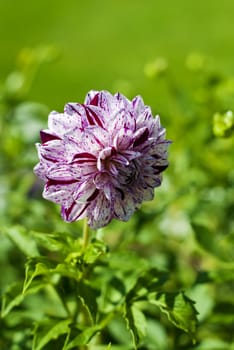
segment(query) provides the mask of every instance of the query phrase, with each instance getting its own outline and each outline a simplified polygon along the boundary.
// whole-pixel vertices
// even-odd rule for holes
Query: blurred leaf
[[[222,137],[226,137],[230,136],[234,128],[234,119],[233,112],[231,111],[227,111],[227,112],[223,114],[217,113],[214,114],[213,121],[213,131],[215,135],[215,136]]]
[[[167,315],[169,320],[177,327],[189,333],[193,338],[196,332],[197,318],[198,313],[194,306],[194,301],[189,298],[182,292],[174,293],[170,293],[163,292],[159,293],[152,293],[149,297],[149,302],[159,307],[160,311]]]
[[[121,317],[119,316],[114,317],[109,323],[108,326],[108,334],[109,332],[111,338],[113,341],[113,347],[115,343],[121,344],[127,346],[128,343],[128,348],[130,348],[132,344],[132,335],[129,331],[129,330],[126,326],[126,319],[122,317],[122,314]],[[119,336],[121,333],[121,337]]]
[[[47,115],[49,114],[49,110],[47,106],[38,103],[28,102],[23,102],[15,107],[12,118],[12,122],[14,123],[14,127],[18,134],[22,137],[25,142],[33,144],[35,142],[39,139],[39,132],[42,128],[44,123],[42,121],[46,119]]]
[[[150,268],[150,269],[143,272],[137,280],[135,284],[129,291],[126,298],[127,302],[136,300],[142,297],[146,297],[147,296],[149,292],[158,291],[168,279],[168,273],[164,271],[161,271],[155,268]]]
[[[30,233],[34,238],[38,245],[42,246],[50,251],[68,252],[74,244],[74,239],[71,234],[65,232],[61,233],[47,233],[32,231],[30,231]]]
[[[101,328],[97,325],[91,327],[87,327],[77,336],[62,349],[65,350],[69,350],[74,348],[78,346],[87,345],[92,338],[100,329]]]
[[[83,257],[84,263],[89,264],[94,264],[97,259],[102,256],[106,254],[107,250],[107,248],[106,244],[102,241],[95,239],[94,239],[87,247],[84,252],[84,256]]]
[[[218,337],[215,337],[211,339],[208,338],[203,340],[201,344],[198,346],[194,348],[197,350],[233,350],[234,348],[234,343],[232,344],[226,342],[222,340],[217,338]]]
[[[96,322],[96,318],[98,310],[97,298],[100,294],[100,292],[96,289],[94,289],[91,285],[84,281],[80,281],[78,284],[77,291],[78,289],[78,295],[80,299],[81,299],[84,306],[87,310],[92,321],[94,323]]]
[[[6,228],[2,230],[2,233],[6,234],[22,252],[28,257],[39,256],[39,253],[36,244],[34,240],[29,234],[27,230],[24,227],[20,226],[11,226],[13,227]]]
[[[207,284],[198,284],[193,287],[189,293],[189,296],[194,300],[196,300],[196,309],[198,312],[198,319],[200,322],[205,320],[211,313],[215,303],[214,289],[212,285],[209,283],[210,284],[205,283]]]
[[[144,68],[144,72],[147,77],[151,79],[160,77],[161,76],[165,74],[168,68],[168,64],[167,60],[163,57],[157,57],[154,61],[147,63]]]
[[[169,348],[169,343],[170,341],[167,333],[163,325],[160,321],[151,319],[150,320],[148,316],[147,320],[146,337],[144,341],[144,343],[148,345],[149,349],[155,350],[153,349],[162,350],[168,350]]]
[[[16,306],[18,306],[23,300],[24,299],[24,295],[22,293],[22,283],[17,282],[7,288],[6,292],[3,294],[2,299],[1,317],[5,317],[11,310],[13,308]]]
[[[128,329],[129,329],[132,335],[135,349],[137,349],[141,339],[145,336],[146,332],[146,321],[145,317],[143,313],[136,305],[137,304],[134,304],[130,306],[126,304],[125,314],[124,316],[126,320]]]
[[[192,222],[192,227],[193,227],[196,238],[201,247],[219,259],[220,259],[226,262],[233,262],[234,254],[234,234],[226,234],[228,235],[222,237],[215,232],[206,225],[198,223]]]
[[[230,268],[223,268],[211,271],[209,271],[209,277],[217,283],[226,282],[230,282],[234,281],[234,269],[232,265]]]
[[[32,350],[40,350],[44,348],[46,344],[48,344],[51,340],[55,340],[56,339],[60,336],[69,332],[69,326],[71,322],[70,320],[53,320],[51,319],[46,321],[38,323],[35,328],[33,332],[34,336],[33,341],[33,345]]]
[[[26,295],[31,294],[37,293],[40,290],[45,287],[45,283],[38,281],[40,282],[36,282],[32,283],[25,293],[23,293],[23,288],[22,283],[17,282],[10,286],[8,288],[2,297],[2,305],[1,316],[4,317],[15,307],[21,304],[25,298]]]

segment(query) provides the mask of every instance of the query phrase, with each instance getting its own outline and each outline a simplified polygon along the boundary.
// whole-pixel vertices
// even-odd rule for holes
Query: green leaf
[[[49,343],[52,340],[54,340],[58,338],[58,337],[67,333],[69,333],[70,329],[69,326],[71,322],[70,320],[48,320],[44,322],[37,324],[35,328],[33,334],[34,332],[33,345],[32,350],[39,350],[43,349],[45,345]]]
[[[82,303],[87,310],[91,319],[93,323],[95,323],[98,310],[97,299],[97,298],[100,294],[100,292],[96,289],[94,289],[91,285],[84,281],[80,281],[78,285],[78,290],[79,296],[82,302]]]
[[[233,262],[234,256],[234,234],[228,234],[225,236],[218,235],[217,233],[212,231],[210,228],[203,224],[192,222],[192,226],[197,240],[201,247],[205,250],[213,255],[217,258],[223,261],[228,262]]]
[[[45,257],[36,257],[28,259],[26,264],[26,268],[25,279],[23,289],[23,293],[25,293],[34,279],[40,276],[46,278],[47,281],[51,279],[51,276],[58,275],[74,279],[79,280],[81,275],[81,271],[77,267],[67,263],[56,264],[56,262],[52,261]]]
[[[13,285],[9,286],[5,293],[3,294],[2,299],[2,303],[1,316],[4,317],[15,307],[21,304],[27,295],[36,293],[40,290],[45,287],[45,283],[44,283],[40,281],[36,281],[38,282],[33,282],[27,290],[26,294],[22,292],[22,283],[14,283]]]
[[[234,127],[234,116],[232,111],[227,111],[227,112],[223,114],[217,113],[214,114],[213,121],[213,131],[216,137],[227,137],[231,135],[233,131]]]
[[[71,278],[72,279],[79,280],[81,276],[81,272],[78,268],[78,267],[71,265],[73,264],[62,263],[60,264],[58,264],[54,269],[50,269],[50,273],[53,274],[57,273],[58,274],[62,276]]]
[[[87,246],[87,247],[84,253],[83,259],[85,264],[94,264],[96,260],[100,257],[105,255],[107,251],[107,247],[105,243],[102,241],[95,239]]]
[[[22,291],[22,283],[14,283],[14,284],[8,287],[6,291],[3,295],[2,300],[1,317],[5,317],[11,310],[13,308],[16,306],[17,306],[23,301],[24,297],[25,296],[21,293]]]
[[[234,280],[234,272],[233,265],[231,265],[231,268],[221,268],[216,270],[210,271],[208,272],[210,279],[216,281],[217,283],[228,282],[233,282]]]
[[[25,228],[20,226],[14,226],[6,228],[1,231],[6,234],[17,247],[28,257],[39,256],[39,253],[36,244],[35,240],[33,239]]]
[[[150,268],[150,269],[143,272],[134,285],[130,290],[128,293],[126,298],[127,302],[138,300],[142,298],[146,298],[149,292],[158,291],[162,286],[168,279],[168,273],[164,271],[161,271],[155,268]]]
[[[30,231],[30,233],[34,238],[38,244],[44,248],[48,249],[50,251],[56,251],[63,252],[69,250],[70,250],[70,248],[74,246],[74,239],[70,233],[63,232],[61,233],[47,233],[32,231]]]
[[[69,350],[74,348],[78,346],[87,345],[91,339],[100,329],[99,325],[94,325],[96,326],[87,327],[69,343],[62,349],[65,350]]]
[[[54,266],[51,261],[43,257],[35,257],[28,259],[28,260],[26,264],[25,279],[23,289],[23,293],[25,293],[34,279],[39,276],[49,276],[51,272],[50,269]]]
[[[133,342],[135,349],[137,349],[137,347],[141,339],[145,336],[146,332],[146,320],[144,315],[142,311],[134,304],[135,305],[128,306],[127,304],[125,312],[125,317],[127,324],[127,326],[131,333],[132,334]]]
[[[234,349],[234,345],[233,343],[231,344],[224,341],[221,339],[216,338],[218,337],[208,338],[204,339],[198,347],[196,347],[196,350],[232,350]]]
[[[198,312],[196,310],[194,306],[194,301],[187,297],[183,292],[173,293],[159,292],[161,293],[152,293],[149,297],[149,302],[159,307],[160,311],[166,314],[171,322],[177,327],[187,332],[192,336],[194,336],[196,330],[197,320],[197,316]]]

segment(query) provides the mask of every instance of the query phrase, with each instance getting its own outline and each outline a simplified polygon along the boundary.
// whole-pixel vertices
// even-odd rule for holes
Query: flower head
[[[66,221],[71,222],[87,217],[89,225],[95,229],[105,226],[114,218],[124,221],[128,220],[143,201],[152,200],[154,195],[154,188],[160,186],[162,178],[161,173],[168,167],[167,152],[169,141],[165,140],[165,129],[161,127],[159,116],[153,118],[151,110],[148,106],[144,105],[142,98],[138,96],[131,101],[119,93],[113,95],[106,91],[90,91],[86,96],[84,104],[74,103],[68,103],[65,107],[64,113],[52,112],[49,116],[48,129],[41,131],[41,144],[37,144],[40,162],[34,167],[35,174],[45,182],[43,197],[60,205],[62,217]]]

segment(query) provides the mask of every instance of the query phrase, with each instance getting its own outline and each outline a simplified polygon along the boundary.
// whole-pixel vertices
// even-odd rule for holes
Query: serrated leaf
[[[158,291],[161,286],[168,280],[168,273],[164,271],[161,271],[155,268],[150,268],[150,269],[143,272],[137,280],[134,286],[132,287],[128,293],[126,298],[127,302],[133,301],[147,296],[149,292]]]
[[[60,336],[65,334],[69,332],[70,330],[69,326],[71,322],[70,320],[49,320],[47,321],[36,325],[34,332],[33,345],[33,346],[32,350],[39,350],[43,349],[45,345],[49,343],[51,340],[55,340],[56,339]]]
[[[54,265],[48,259],[41,257],[37,257],[39,258],[31,258],[27,261],[26,265],[25,278],[23,289],[23,293],[25,293],[34,279],[39,276],[45,275],[49,275],[50,273],[50,268]]]
[[[14,226],[6,228],[1,231],[8,236],[11,240],[26,256],[30,257],[39,256],[39,253],[36,244],[35,240],[33,239],[25,228],[21,226]]]
[[[133,342],[135,349],[137,349],[137,347],[141,339],[145,336],[146,330],[146,320],[144,315],[142,311],[135,305],[128,306],[127,304],[126,308],[125,317],[127,324],[127,326],[131,333],[132,334]]]
[[[160,311],[166,314],[171,322],[177,327],[183,330],[193,336],[195,334],[197,322],[197,316],[198,312],[196,310],[194,306],[194,301],[189,298],[182,292],[174,293],[170,293],[163,292],[149,295],[149,302],[159,307]]]

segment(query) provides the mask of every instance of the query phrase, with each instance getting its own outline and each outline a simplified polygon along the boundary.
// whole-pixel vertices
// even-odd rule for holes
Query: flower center
[[[120,183],[125,186],[127,186],[131,185],[138,179],[139,175],[139,171],[136,164],[135,163],[133,159],[129,165],[129,166],[122,167],[119,169],[118,178],[119,183]]]
[[[97,161],[97,167],[99,171],[105,171],[109,172],[113,174],[117,174],[118,172],[115,166],[115,163],[113,159],[112,158],[116,153],[116,151],[114,147],[106,147],[100,152]]]

